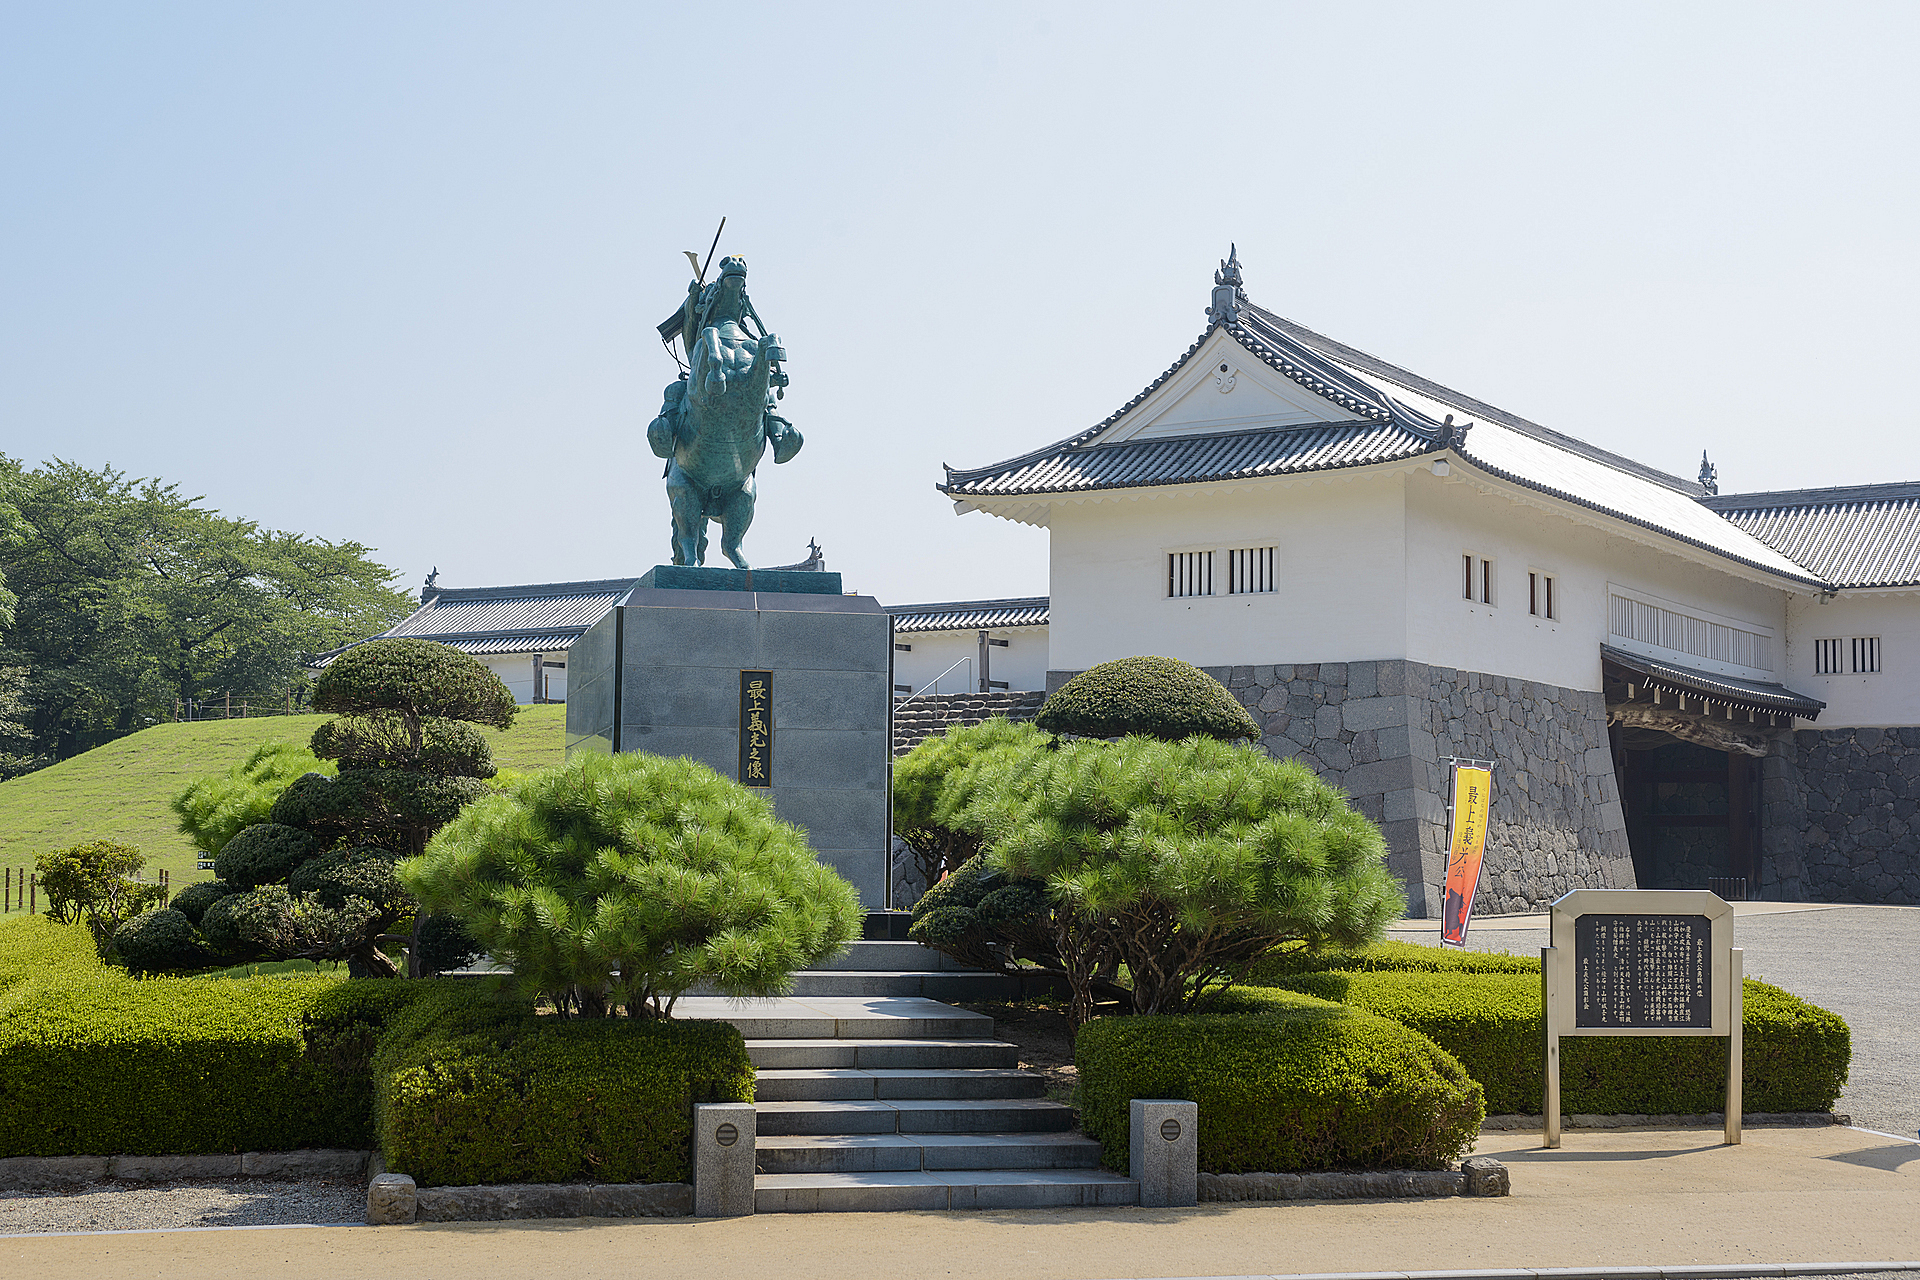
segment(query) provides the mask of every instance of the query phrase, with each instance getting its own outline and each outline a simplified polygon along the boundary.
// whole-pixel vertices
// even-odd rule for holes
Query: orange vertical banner
[[[1441,942],[1446,945],[1463,948],[1482,866],[1491,792],[1491,768],[1455,763],[1452,776],[1452,803],[1449,816],[1449,851],[1443,891]]]

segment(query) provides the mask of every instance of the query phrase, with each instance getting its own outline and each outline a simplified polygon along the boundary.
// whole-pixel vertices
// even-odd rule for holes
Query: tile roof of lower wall
[[[1047,626],[1049,622],[1050,596],[1024,598],[887,606],[885,611],[893,617],[895,633],[910,633]]]
[[[1822,489],[1721,495],[1701,498],[1700,504],[1807,568],[1832,586],[1858,588],[1920,585],[1920,482]]]
[[[1827,706],[1825,702],[1794,691],[1781,684],[1755,681],[1700,670],[1603,644],[1600,649],[1603,660],[1681,692],[1700,696],[1729,705],[1744,706],[1811,719]]]

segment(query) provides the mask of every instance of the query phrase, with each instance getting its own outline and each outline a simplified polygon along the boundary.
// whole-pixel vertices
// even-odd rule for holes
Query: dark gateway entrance
[[[1685,668],[1602,645],[1603,675],[1611,746],[1637,884],[1643,888],[1711,890],[1732,901],[1757,896],[1761,879],[1761,761],[1775,736],[1790,731],[1794,717],[1813,719],[1825,704],[1778,686]]]

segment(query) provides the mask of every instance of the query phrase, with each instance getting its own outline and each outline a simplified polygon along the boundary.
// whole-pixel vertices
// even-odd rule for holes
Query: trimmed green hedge
[[[1286,978],[1300,974],[1332,971],[1351,972],[1393,972],[1539,974],[1540,968],[1538,957],[1457,950],[1389,940],[1355,951],[1330,948],[1315,951],[1303,943],[1293,943],[1262,958],[1245,981],[1254,986],[1284,986]]]
[[[739,1031],[729,1023],[535,1018],[527,1002],[490,992],[477,983],[462,983],[399,1014],[375,1053],[376,1116],[381,1145],[390,1167],[431,1185],[537,1182],[662,1182],[690,1180],[691,1107],[698,1102],[751,1102],[755,1075]]]
[[[1209,1172],[1280,1172],[1349,1168],[1440,1168],[1472,1147],[1484,1114],[1482,1090],[1454,1058],[1408,1027],[1325,1001],[1277,991],[1235,989],[1232,1003],[1250,1012],[1215,1015],[1102,1018],[1082,1026],[1076,1044],[1082,1127],[1102,1143],[1105,1164],[1125,1169],[1129,1155],[1129,1101],[1137,1097],[1193,1100],[1199,1107],[1199,1168]]]
[[[178,1154],[372,1145],[370,1056],[375,1038],[392,1014],[441,983],[349,982],[321,974],[220,981],[166,978],[136,981],[98,961],[86,927],[25,918],[0,925],[0,1156],[37,1155]]]
[[[1544,1051],[1538,963],[1532,973],[1498,973],[1390,971],[1300,973],[1274,985],[1340,1002],[1409,1026],[1451,1052],[1485,1088],[1488,1111],[1495,1114],[1539,1114],[1543,1106]],[[1562,1108],[1568,1114],[1705,1114],[1724,1107],[1726,1042],[1710,1037],[1582,1037],[1562,1038]],[[1743,1108],[1753,1112],[1829,1111],[1845,1083],[1850,1060],[1850,1033],[1842,1018],[1772,986],[1750,978],[1744,984]]]

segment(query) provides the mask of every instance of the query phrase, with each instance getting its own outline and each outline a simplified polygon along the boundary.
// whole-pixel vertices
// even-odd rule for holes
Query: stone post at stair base
[[[693,1165],[694,1215],[700,1217],[746,1216],[755,1213],[755,1188],[757,1131],[755,1106],[746,1103],[700,1104],[694,1108]]]
[[[1191,1101],[1135,1099],[1130,1102],[1130,1176],[1139,1181],[1141,1207],[1183,1207],[1196,1205],[1198,1196],[1197,1145],[1197,1104]]]

